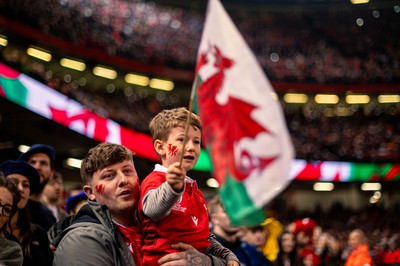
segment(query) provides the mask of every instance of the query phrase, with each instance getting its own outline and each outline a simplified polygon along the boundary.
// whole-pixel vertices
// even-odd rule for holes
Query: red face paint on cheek
[[[102,184],[98,185],[95,186],[97,193],[101,195],[104,194],[105,188],[106,187]]]
[[[170,144],[168,146],[169,155],[172,156],[176,156],[178,151],[177,146]]]

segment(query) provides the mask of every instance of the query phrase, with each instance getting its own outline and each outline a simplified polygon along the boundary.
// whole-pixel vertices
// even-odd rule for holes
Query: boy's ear
[[[165,152],[165,147],[164,142],[158,139],[156,141],[155,139],[154,145],[153,143],[154,147],[154,148],[157,154],[159,154],[161,156],[165,155],[166,151]]]

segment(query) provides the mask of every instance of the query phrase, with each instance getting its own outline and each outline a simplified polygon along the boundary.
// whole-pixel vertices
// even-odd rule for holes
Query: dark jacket
[[[235,242],[230,242],[226,240],[219,235],[215,234],[216,240],[221,243],[221,245],[229,249],[236,255],[239,260],[241,266],[273,266],[273,263],[266,258],[255,246],[250,244],[245,241],[240,240],[239,237]]]
[[[52,265],[53,258],[53,254],[50,248],[46,230],[45,230],[40,226],[36,224],[32,224],[32,233],[31,231],[32,237],[29,241],[30,256],[26,255],[23,250],[23,266],[35,266],[37,265],[48,266]],[[12,235],[8,235],[10,239],[18,243],[18,239]]]
[[[124,240],[112,221],[110,213],[107,207],[89,201],[89,204],[83,206],[75,216],[68,216],[55,224],[48,232],[48,236],[51,244],[56,248],[53,265],[58,266],[70,266],[91,265],[95,266],[108,265],[118,266],[129,265],[135,265],[134,260]],[[225,261],[220,258],[209,255],[214,266],[221,266],[225,265]]]
[[[48,235],[51,244],[56,248],[53,265],[94,265],[99,266],[104,265],[116,265],[120,266],[131,265],[135,265],[132,255],[122,236],[116,228],[112,221],[110,213],[106,206],[102,206],[94,202],[89,202],[89,204],[83,206],[76,216],[69,216],[59,221],[49,230]]]
[[[51,211],[43,203],[35,201],[34,201],[30,199],[29,198],[27,207],[29,211],[31,222],[40,226],[47,231],[52,226],[56,223],[56,219]]]

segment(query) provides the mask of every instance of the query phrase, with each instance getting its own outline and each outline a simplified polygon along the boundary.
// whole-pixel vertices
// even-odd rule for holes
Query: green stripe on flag
[[[1,86],[4,90],[6,98],[24,107],[26,107],[26,102],[28,93],[26,88],[25,87],[19,80],[0,77],[0,82]]]
[[[263,209],[258,207],[254,205],[252,201],[249,197],[247,193],[246,189],[243,183],[235,180],[229,175],[228,175],[223,186],[219,190],[222,202],[226,211],[230,218],[233,225],[237,226],[241,226],[245,225],[247,226],[258,225],[262,223],[265,219],[265,213]]]
[[[352,166],[350,175],[350,179],[349,181],[359,182],[378,181],[384,179],[388,173],[393,167],[393,164],[385,164],[379,165],[379,164],[357,163],[353,163]],[[392,181],[400,179],[400,175],[397,175]]]
[[[208,152],[204,149],[202,149],[198,160],[193,170],[202,171],[206,171],[211,172],[212,170],[212,165],[210,157]]]

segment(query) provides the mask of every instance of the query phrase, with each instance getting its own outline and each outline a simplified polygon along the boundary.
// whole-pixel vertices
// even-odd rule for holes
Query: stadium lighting
[[[316,191],[332,191],[334,188],[334,184],[330,182],[316,182],[313,186],[313,190]]]
[[[381,184],[379,183],[363,183],[361,186],[361,190],[366,191],[379,191],[381,188]]]
[[[129,73],[125,75],[125,80],[127,83],[142,86],[148,86],[149,84],[149,78],[145,76],[135,74],[131,73]]]
[[[352,4],[364,4],[369,3],[369,0],[350,0]]]
[[[321,104],[337,104],[339,101],[339,97],[337,95],[333,94],[317,94],[314,99],[316,103]]]
[[[169,91],[173,90],[174,86],[174,84],[172,81],[164,80],[154,78],[150,80],[150,82],[149,86],[154,89],[164,90],[165,91]]]
[[[280,100],[279,99],[279,98],[276,92],[271,92],[271,97],[276,101]]]
[[[346,102],[349,104],[366,104],[370,102],[370,97],[368,95],[364,95],[358,94],[360,95],[347,95],[346,98]]]
[[[31,146],[23,145],[19,145],[18,148],[19,152],[24,153],[28,151],[30,147]]]
[[[60,65],[64,67],[79,71],[83,71],[87,68],[86,67],[85,63],[80,61],[66,58],[62,58],[60,61]]]
[[[30,46],[27,50],[27,54],[38,59],[48,62],[52,59],[52,56],[50,52],[44,49],[32,46]]]
[[[219,183],[216,179],[212,178],[209,178],[206,182],[207,186],[213,188],[217,188],[219,187]]]
[[[286,103],[307,103],[308,99],[308,96],[306,94],[300,93],[286,93],[283,98]]]
[[[378,102],[381,103],[399,103],[400,101],[400,95],[379,95],[378,98]]]
[[[113,80],[114,79],[117,77],[117,72],[114,70],[113,69],[100,66],[96,66],[93,70],[93,74],[97,76]]]
[[[6,36],[2,35],[0,35],[0,45],[5,47],[6,46],[8,45],[8,41]]]
[[[73,158],[69,158],[65,161],[66,165],[68,165],[70,167],[76,168],[80,169],[81,168],[81,164],[82,160]]]

